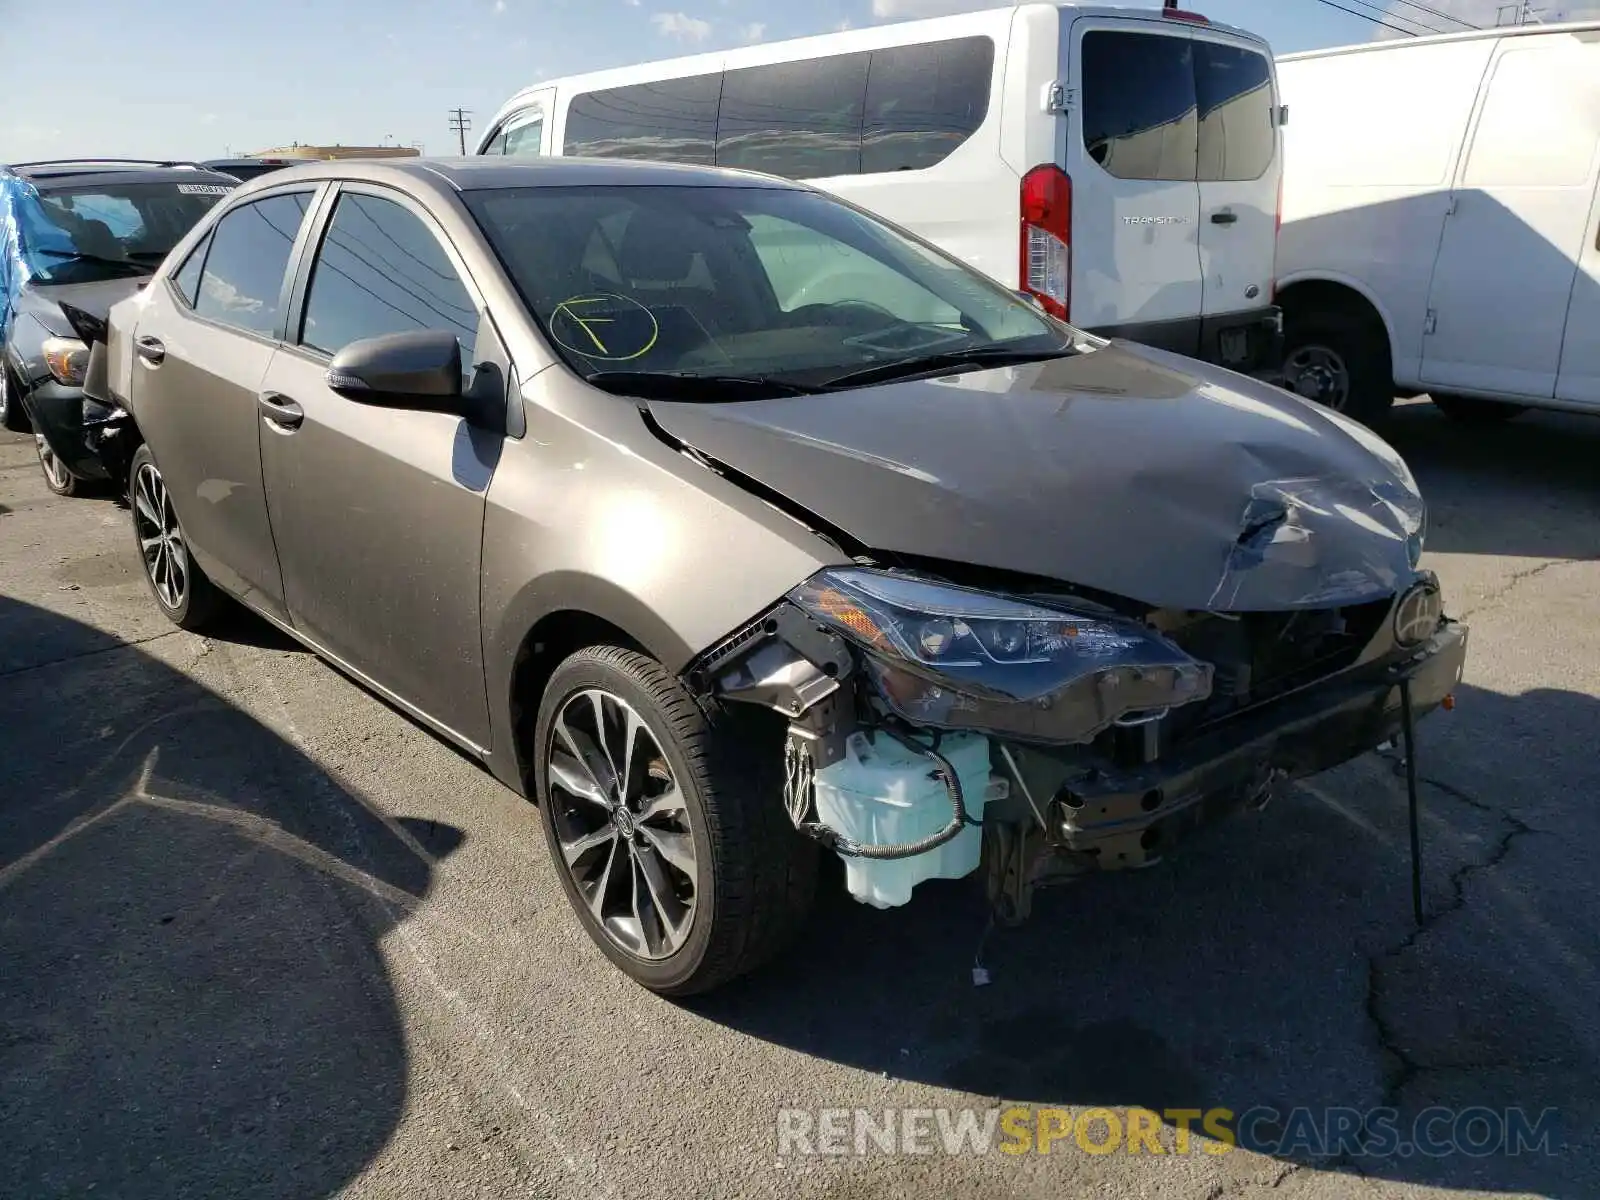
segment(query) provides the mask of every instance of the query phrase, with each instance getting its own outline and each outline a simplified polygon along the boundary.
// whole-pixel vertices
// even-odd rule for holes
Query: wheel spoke
[[[555,731],[572,765],[560,764],[570,778],[573,794],[609,808],[611,798],[604,769],[598,769],[598,755],[593,749],[587,736],[581,731],[573,729],[567,724],[564,713],[557,718]],[[551,770],[554,775],[559,764],[552,755]]]
[[[614,842],[605,857],[605,863],[598,880],[585,893],[585,900],[595,919],[604,923],[604,909],[616,860],[619,854],[619,843]]]
[[[152,549],[162,545],[163,540],[161,535],[156,535],[147,537],[141,536],[139,539],[142,549],[146,552],[147,557]]]
[[[658,955],[675,949],[680,939],[688,912],[674,892],[661,860],[649,846],[638,846],[634,855],[639,876],[645,885],[642,890],[648,900],[649,912],[640,902],[640,889],[636,888],[635,906],[647,944],[650,940],[650,924],[656,924],[657,942],[650,947]]]
[[[666,862],[689,878],[692,883],[695,877],[695,860],[692,837],[688,834],[654,828],[642,824],[637,827],[649,844]]]
[[[648,737],[648,732],[638,715],[629,707],[624,710],[622,760],[619,781],[619,788],[622,798],[631,807],[635,807],[641,789],[635,786],[634,776],[635,766],[635,748],[641,737]]]
[[[579,859],[598,847],[615,843],[618,835],[614,827],[607,823],[595,830],[570,839],[560,839],[564,856],[569,867],[576,865]]]
[[[639,814],[639,822],[644,823],[677,816],[685,812],[685,803],[678,787],[674,783],[665,792],[646,801]]]

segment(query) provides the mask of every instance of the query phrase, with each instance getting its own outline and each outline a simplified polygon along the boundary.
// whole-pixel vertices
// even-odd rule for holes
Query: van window
[[[1198,137],[1198,178],[1201,182],[1254,180],[1262,177],[1273,161],[1276,144],[1276,126],[1270,65],[1263,54],[1238,46],[1198,41],[1194,43],[1199,120]]]
[[[950,155],[981,126],[987,114],[995,52],[991,38],[971,37],[775,64],[586,93],[571,101],[563,148],[567,155],[636,158],[720,165],[803,179],[930,168]]]
[[[515,114],[504,123],[484,151],[485,154],[518,157],[535,157],[541,154],[543,123],[543,112],[536,109]]]
[[[1082,39],[1083,139],[1091,159],[1117,178],[1159,181],[1195,181],[1198,156],[1197,99],[1193,41],[1184,37],[1113,31],[1090,31]]]
[[[717,128],[716,164],[759,171],[791,178],[817,178],[858,173],[869,54],[857,53],[726,71]]]
[[[717,113],[723,80],[720,73],[639,84],[583,94],[573,99],[567,115],[564,148],[566,155],[655,160],[707,165],[714,163],[717,132]]]
[[[867,86],[860,169],[863,174],[926,169],[946,159],[981,126],[987,114],[995,46],[989,38],[973,37],[951,41],[884,48],[873,52]]]
[[[1552,44],[1505,50],[1496,65],[1473,139],[1464,182],[1467,187],[1511,186],[1592,189],[1591,168],[1600,132],[1600,54],[1589,53],[1585,62],[1582,45],[1575,51],[1551,38],[1541,40]]]

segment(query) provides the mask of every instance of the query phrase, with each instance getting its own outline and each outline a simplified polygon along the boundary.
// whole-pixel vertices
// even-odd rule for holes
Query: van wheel
[[[1305,398],[1315,401],[1369,426],[1381,420],[1394,403],[1394,386],[1387,338],[1381,326],[1374,328],[1373,322],[1343,312],[1313,312],[1297,314],[1290,310],[1285,319],[1285,388]]]
[[[568,899],[589,936],[615,965],[653,992],[679,996],[708,991],[760,965],[784,944],[807,915],[814,891],[817,848],[792,827],[782,800],[782,745],[709,719],[677,679],[650,657],[618,646],[578,650],[557,667],[544,693],[534,734],[535,783],[546,840]]]
[[[1446,395],[1429,395],[1435,405],[1448,419],[1470,425],[1489,425],[1505,423],[1526,411],[1528,406],[1469,397]]]
[[[130,469],[129,497],[133,531],[148,587],[165,616],[182,629],[197,632],[212,621],[222,597],[189,552],[187,539],[179,524],[163,478],[147,445],[141,445],[134,455]]]

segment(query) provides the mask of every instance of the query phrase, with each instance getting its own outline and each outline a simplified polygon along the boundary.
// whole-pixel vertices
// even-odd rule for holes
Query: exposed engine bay
[[[1337,606],[1266,612],[1120,611],[1074,595],[996,595],[914,574],[867,568],[832,568],[794,590],[784,601],[694,663],[688,676],[702,694],[776,710],[787,718],[784,801],[795,826],[845,859],[847,887],[858,900],[881,908],[905,904],[921,881],[980,873],[998,919],[1012,923],[1027,917],[1034,889],[1094,872],[1147,866],[1172,853],[1193,831],[1235,811],[1263,808],[1283,783],[1331,768],[1396,738],[1414,718],[1446,703],[1463,670],[1467,630],[1444,615],[1437,579],[1422,571],[1405,591]]]

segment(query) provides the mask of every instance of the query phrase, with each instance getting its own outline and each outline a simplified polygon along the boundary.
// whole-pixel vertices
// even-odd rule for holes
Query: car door
[[[1203,316],[1210,318],[1261,308],[1270,303],[1276,246],[1280,166],[1278,121],[1272,64],[1265,50],[1201,25],[1193,32],[1198,108],[1199,245],[1203,278]]]
[[[257,398],[282,332],[290,285],[288,266],[296,259],[316,188],[301,187],[275,192],[229,210],[162,285],[150,288],[134,337],[135,362],[129,389],[132,413],[160,466],[193,555],[214,582],[279,620],[288,618],[263,486]]]
[[[480,632],[480,567],[485,494],[499,453],[500,435],[473,427],[456,415],[366,406],[335,394],[324,381],[332,355],[359,338],[418,329],[449,329],[463,342],[463,363],[472,364],[483,308],[464,268],[432,218],[413,200],[389,189],[342,183],[332,203],[314,255],[307,258],[297,318],[260,388],[279,409],[260,418],[268,509],[279,552],[286,602],[296,628],[378,687],[472,746],[485,746],[489,731]]]
[[[1199,191],[1196,179],[1197,125],[1193,38],[1175,22],[1131,22],[1099,17],[1079,17],[1068,36],[1068,77],[1076,94],[1063,162],[1072,183],[1072,321],[1081,327],[1114,330],[1124,326],[1176,322],[1161,345],[1191,355],[1198,351],[1202,289],[1198,235]]]
[[[1543,34],[1504,39],[1493,63],[1465,162],[1457,178],[1430,287],[1421,376],[1425,385],[1539,398],[1554,396],[1566,322],[1600,168],[1600,41],[1569,35]]]
[[[1584,243],[1584,250],[1578,264],[1565,332],[1562,358],[1556,389],[1556,399],[1600,407],[1600,186],[1597,186]]]

